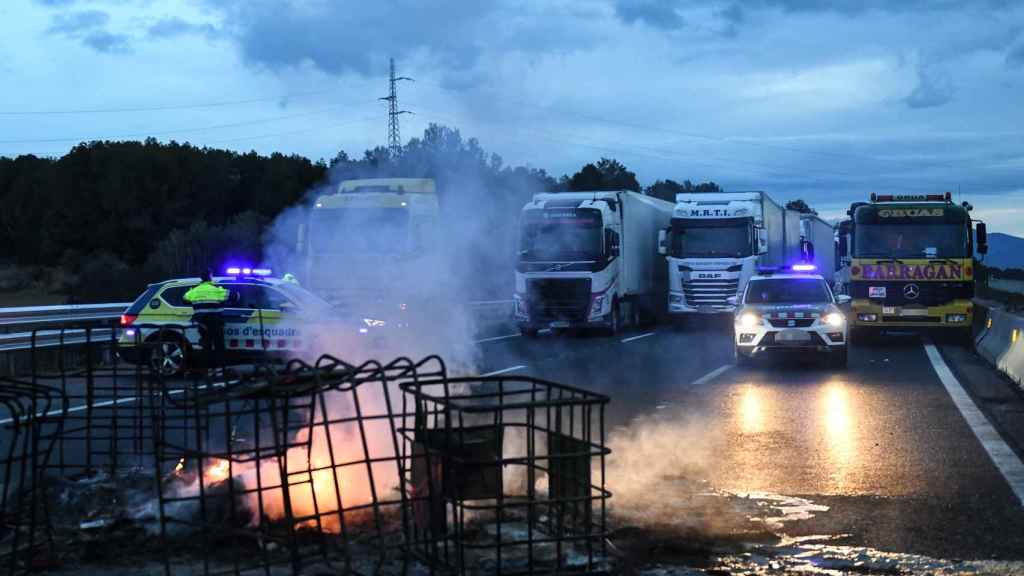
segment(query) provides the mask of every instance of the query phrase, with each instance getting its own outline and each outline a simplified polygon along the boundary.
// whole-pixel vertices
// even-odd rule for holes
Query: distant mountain
[[[1024,238],[1001,233],[989,233],[988,237],[989,251],[984,257],[984,264],[989,267],[1004,268],[1013,268],[1024,269]]]

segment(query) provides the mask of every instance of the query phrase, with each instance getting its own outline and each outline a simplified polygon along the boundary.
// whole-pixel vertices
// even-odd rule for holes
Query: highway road
[[[853,345],[848,370],[828,369],[802,359],[781,360],[741,369],[733,365],[728,326],[708,324],[681,332],[665,327],[613,337],[543,335],[533,340],[515,336],[483,342],[480,372],[529,374],[588,388],[610,396],[611,460],[609,479],[613,509],[650,507],[647,511],[626,510],[627,524],[675,525],[699,540],[708,539],[708,549],[747,534],[806,538],[810,546],[840,545],[859,554],[875,550],[945,559],[1024,559],[1024,477],[1021,462],[1024,445],[1024,396],[966,347],[910,334],[892,335],[869,345]],[[780,523],[747,521],[765,514],[788,518]],[[679,554],[678,546],[659,545],[669,557]],[[648,561],[659,559],[648,551],[641,553]],[[689,550],[687,554],[700,556],[708,550]],[[950,393],[959,394],[964,413]],[[791,551],[793,556],[809,552],[802,548]],[[721,525],[714,516],[733,519]]]
[[[586,388],[612,397],[607,419],[611,451],[608,476],[615,531],[610,539],[624,557],[642,564],[682,564],[727,568],[776,562],[782,571],[826,569],[838,562],[865,562],[903,569],[969,560],[1004,562],[995,571],[1024,569],[1024,395],[964,346],[910,334],[896,334],[867,345],[852,345],[848,370],[831,369],[799,357],[742,368],[733,365],[729,325],[707,322],[681,331],[666,327],[630,331],[616,336],[543,333],[533,340],[499,327],[477,337],[476,370],[481,374],[526,374]]]

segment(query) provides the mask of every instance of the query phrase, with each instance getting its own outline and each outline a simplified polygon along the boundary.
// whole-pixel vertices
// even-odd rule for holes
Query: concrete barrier
[[[975,312],[981,321],[975,340],[976,351],[991,364],[1021,386],[1024,381],[1024,317],[1013,314],[990,304],[976,303]]]

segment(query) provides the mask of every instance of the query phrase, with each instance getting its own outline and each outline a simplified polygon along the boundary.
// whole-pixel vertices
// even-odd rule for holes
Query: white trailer
[[[669,285],[668,313],[678,318],[693,314],[717,314],[735,312],[735,306],[728,303],[728,298],[742,293],[749,278],[762,266],[783,266],[800,260],[800,220],[798,212],[784,209],[763,191],[748,192],[696,193],[678,194],[671,225],[661,233],[661,253],[666,255]]]
[[[832,278],[837,269],[835,241],[835,227],[815,214],[805,214],[800,214],[800,228],[801,238],[804,243],[805,260],[809,261],[815,265],[820,273],[826,278]]]
[[[670,222],[675,205],[631,190],[537,194],[522,210],[520,221],[520,245],[516,268],[515,317],[523,334],[531,336],[546,328],[602,327],[615,332],[627,323],[637,323],[656,316],[666,292],[665,270],[658,256],[658,232]]]

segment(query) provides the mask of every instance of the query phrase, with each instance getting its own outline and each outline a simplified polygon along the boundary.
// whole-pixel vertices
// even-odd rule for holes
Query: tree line
[[[603,158],[583,166],[577,173],[556,178],[539,168],[506,165],[499,155],[486,152],[475,138],[464,138],[458,129],[431,124],[421,136],[409,140],[395,157],[382,147],[365,151],[361,157],[351,157],[343,151],[328,161],[314,161],[298,155],[243,153],[176,142],[140,141],[101,141],[82,143],[57,159],[26,155],[0,158],[0,265],[0,291],[35,289],[61,293],[71,302],[131,298],[148,282],[191,274],[228,259],[260,261],[266,230],[280,213],[343,179],[386,176],[427,177],[437,180],[441,203],[480,221],[480,229],[491,232],[498,245],[512,240],[517,213],[536,191],[635,190],[674,202],[676,193],[719,191],[717,183],[661,180],[643,189],[633,172],[616,159]]]

